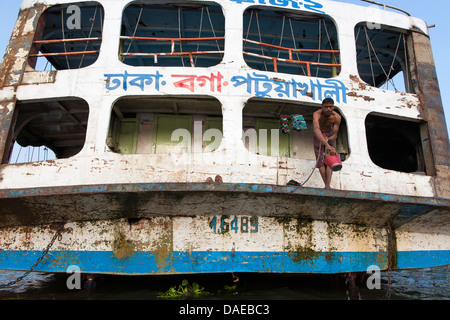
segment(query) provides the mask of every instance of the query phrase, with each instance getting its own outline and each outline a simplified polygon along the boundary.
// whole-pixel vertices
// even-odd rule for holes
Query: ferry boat
[[[426,22],[403,11],[325,0],[286,1],[282,0],[98,0],[94,1],[24,0],[0,69],[0,269],[30,270],[53,273],[66,272],[75,266],[85,274],[154,275],[218,273],[333,274],[364,272],[375,266],[384,271],[439,266],[450,264],[450,145]],[[326,98],[332,98],[341,120],[335,146],[343,168],[333,173],[330,189],[326,189],[317,168],[313,142],[313,114]]]

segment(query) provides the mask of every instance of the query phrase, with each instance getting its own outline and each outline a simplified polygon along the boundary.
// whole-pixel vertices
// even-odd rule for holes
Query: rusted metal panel
[[[15,101],[0,101],[0,165],[8,162],[8,157],[10,153],[10,149],[12,148],[11,143],[12,132],[11,127],[12,129],[12,123],[14,123],[14,113]],[[0,168],[0,174],[1,176],[1,166]],[[0,176],[0,182],[2,180]]]
[[[374,264],[384,270],[388,268],[388,255],[390,244],[390,236],[385,228],[374,228],[312,220],[238,215],[212,215],[208,216],[174,217],[154,217],[142,219],[123,219],[66,223],[50,251],[36,270],[51,272],[65,272],[69,266],[78,266],[83,273],[133,274],[160,274],[238,272],[317,273],[336,273],[364,271]],[[27,269],[50,242],[58,226],[52,225],[43,225],[35,227],[22,227],[0,228],[0,268]],[[419,260],[408,259],[408,266],[421,265],[425,260],[436,259],[431,264],[436,265],[448,263],[448,236],[441,235],[440,247],[433,239],[433,234],[424,235],[402,232],[400,236],[400,257],[410,254]],[[401,265],[406,263],[401,259]]]
[[[8,86],[15,86],[20,85],[23,74],[28,63],[28,56],[31,49],[37,26],[40,16],[47,6],[40,5],[24,10],[20,12],[9,43],[0,68],[0,88]]]
[[[34,37],[36,28],[41,14],[46,6],[37,6],[20,12],[15,26],[0,67],[0,91],[6,87],[11,86],[17,87],[21,83],[27,64],[28,55],[32,46],[32,42]],[[14,104],[17,99],[15,96],[8,99],[4,100],[7,94],[0,96],[0,110],[0,157],[1,163],[6,163],[10,150],[12,121],[14,112]]]
[[[55,82],[56,78],[57,71],[38,71],[30,70],[32,71],[27,70],[24,74],[22,81],[22,85],[40,84],[53,83]]]
[[[387,244],[385,230],[307,220],[241,216],[227,216],[159,217],[133,220],[121,219],[106,221],[67,223],[40,269],[44,271],[63,272],[71,265],[78,265],[83,272],[93,273],[158,274],[247,271],[258,272],[307,272],[330,273],[342,271],[366,269],[372,263],[386,269],[385,253]],[[0,258],[0,267],[10,264],[17,268],[25,265],[30,252],[43,251],[53,236],[55,228],[47,224],[37,227],[5,228],[1,229],[0,247],[3,252],[10,252],[10,256],[3,254]],[[12,256],[16,258],[15,262],[10,261]],[[359,255],[365,259],[355,259]],[[109,266],[105,265],[108,260]]]
[[[450,146],[448,133],[438,81],[429,37],[419,32],[412,32],[409,38],[410,56],[412,59],[412,70],[415,80],[414,88],[420,99],[423,116],[427,124],[429,135],[429,144],[431,144],[432,152],[437,178],[435,179],[436,189],[439,197],[450,198],[450,177],[447,170],[450,166]]]

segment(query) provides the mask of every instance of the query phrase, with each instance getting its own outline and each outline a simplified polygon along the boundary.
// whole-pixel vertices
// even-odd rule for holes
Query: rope
[[[359,35],[361,30],[361,27],[359,27],[358,30],[356,37],[356,41],[355,42],[357,43],[359,39]]]
[[[322,20],[325,28],[325,30],[328,40],[330,47],[331,50],[334,51],[334,48],[329,34],[327,26],[325,20]],[[335,61],[337,61],[335,53],[333,52],[332,54]]]
[[[392,74],[393,66],[394,66],[397,55],[402,38],[403,37],[399,36],[399,40],[397,46],[393,59],[391,66],[389,70],[389,74],[386,76],[388,77],[387,82],[391,82],[396,92],[397,91],[398,91],[396,87],[395,88],[395,83],[390,78],[391,72]]]
[[[142,15],[143,9],[143,7],[141,7],[140,11],[136,24],[132,37],[133,37],[130,42],[126,52],[127,55],[128,54],[132,44],[134,40],[133,38],[135,37],[140,20]],[[126,54],[125,56],[123,56],[123,62],[124,62],[127,56]]]
[[[282,46],[282,42],[284,34],[284,32],[285,18],[287,17],[283,16],[282,27],[280,39],[279,45],[280,47]],[[277,60],[279,58],[281,50],[278,50]]]
[[[315,165],[311,173],[308,177],[303,183],[297,185],[300,187],[302,187],[310,180],[314,173],[317,168],[317,166],[320,160],[320,152],[322,147],[322,143],[320,140],[319,151],[319,157],[318,155],[317,160]],[[324,151],[323,157],[324,157],[325,153]]]
[[[311,173],[307,179],[301,184],[300,183],[300,187],[303,187],[310,179],[314,173],[317,168],[318,162],[319,164],[320,157],[320,153],[322,146],[322,144],[320,140],[319,151],[319,155],[317,159],[316,163]],[[325,153],[324,151],[323,158]]]
[[[252,23],[253,13],[254,10],[251,10],[251,13],[248,26],[246,36],[246,40],[248,40],[248,37],[250,29],[251,23]],[[247,43],[247,41],[245,41],[244,45],[244,49],[245,51],[245,47]]]
[[[386,82],[391,82],[395,90],[397,90],[393,81],[389,78],[390,72],[388,76],[381,62],[378,57],[377,53],[367,33],[367,29],[368,28],[364,27],[366,33],[366,37],[368,46],[368,50],[372,49],[372,50],[374,53],[374,55],[378,62],[383,72],[386,77]],[[399,37],[399,41],[397,45],[397,49],[395,54],[393,63],[395,62],[395,58],[397,57],[397,54],[400,43],[401,37]],[[372,65],[371,57],[369,53],[369,57]],[[374,86],[376,86],[375,80],[373,78],[374,82]],[[392,64],[391,69],[393,65],[393,64]],[[372,72],[373,74],[373,69]]]
[[[211,27],[211,29],[213,33],[213,37],[216,38],[217,38],[216,35],[214,27],[212,21],[208,7],[206,7],[206,12],[207,10],[208,17]],[[217,45],[218,51],[222,51],[220,50],[220,46],[217,39],[216,40],[215,39]],[[222,54],[221,57],[223,58]]]
[[[179,7],[178,10],[178,24],[179,38],[182,38],[181,31],[181,7]],[[182,46],[182,42],[181,40],[179,45],[180,47],[180,52],[183,52]],[[181,61],[184,68],[185,66],[184,61],[182,56],[181,55]]]
[[[101,33],[103,36],[103,17],[102,10],[100,10],[100,23]]]
[[[206,7],[206,9],[209,21],[213,35],[214,38],[217,38],[216,35],[216,33],[213,24],[208,7]],[[200,20],[200,24],[198,38],[201,38],[202,29],[203,23],[204,9],[202,6],[202,10]],[[218,40],[216,39],[216,43],[218,51],[222,51],[220,49],[220,46]],[[195,67],[196,62],[197,64],[198,56],[197,57],[196,55],[195,60],[193,67]],[[199,51],[200,43],[200,41],[197,45],[197,52]],[[221,53],[221,57],[223,58],[223,56]]]
[[[91,38],[93,30],[94,25],[95,23],[95,19],[97,14],[98,6],[96,6],[96,7],[93,18],[91,18],[92,23],[91,26],[88,38]],[[80,69],[82,64],[84,60],[85,54],[83,54],[79,65],[79,69]],[[87,51],[87,48],[90,43],[90,41],[86,41],[86,45],[84,51]]]
[[[17,165],[19,157],[23,148],[23,147],[19,145],[20,147],[16,160],[15,164],[16,163]]]
[[[63,40],[65,40],[64,23],[64,12],[62,8],[61,10],[61,22],[62,36]],[[69,63],[67,54],[66,41],[63,41],[64,49],[65,57],[68,69],[70,70],[71,69]]]
[[[200,24],[198,38],[201,38],[202,29],[203,23],[204,7],[202,7],[201,15],[200,20]],[[198,57],[197,55],[195,58],[194,66],[197,63]],[[197,53],[199,50],[200,42],[198,42],[197,47]]]
[[[376,86],[376,82],[375,80],[373,66],[371,52],[370,48],[369,43],[370,40],[368,36],[367,29],[365,26],[364,28],[366,36],[366,42],[368,50],[369,58],[370,65],[371,69],[373,84],[374,88]]]
[[[295,38],[292,25],[292,21],[290,17],[289,20],[291,30],[291,34],[293,42],[294,49],[297,49],[295,41]],[[297,59],[297,60],[301,60],[299,56],[297,51],[295,52]],[[304,75],[306,75],[306,73],[304,68],[301,64],[301,68],[302,70]]]
[[[259,37],[259,41],[262,42],[261,31],[260,32],[259,16],[257,11],[256,13],[256,17],[258,32]],[[263,60],[264,68],[265,66],[265,71],[268,71],[267,66],[267,64],[265,60]],[[261,52],[263,56],[265,55],[264,53],[263,46],[259,46],[261,47]]]
[[[331,50],[334,50],[331,39],[329,35],[328,28],[327,28],[325,20],[322,20],[324,25],[326,34],[330,45]],[[334,53],[333,54],[334,56]]]
[[[319,29],[318,33],[319,37],[319,45],[318,49],[321,50],[321,45],[322,29],[322,21],[320,18],[319,23]],[[317,78],[319,73],[320,67],[320,65],[318,65],[316,71],[316,76]],[[318,57],[318,63],[320,63],[321,53],[319,50]]]

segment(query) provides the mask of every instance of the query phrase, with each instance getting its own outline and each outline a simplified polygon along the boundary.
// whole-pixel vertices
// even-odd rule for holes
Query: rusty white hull
[[[419,268],[449,264],[450,226],[437,221],[445,221],[448,212],[445,201],[430,201],[426,199],[379,194],[351,193],[304,188],[261,185],[205,184],[143,184],[138,186],[126,185],[70,188],[55,198],[49,189],[13,190],[24,212],[36,222],[21,220],[15,215],[3,214],[3,225],[11,225],[0,229],[0,268],[26,270],[34,263],[48,245],[59,226],[63,224],[63,229],[45,258],[35,270],[50,272],[64,272],[69,266],[76,265],[85,273],[129,274],[159,274],[237,272],[296,273],[326,273],[363,272],[373,265],[387,270],[389,257],[394,254],[396,263],[392,268]],[[386,226],[388,221],[396,228],[395,240]],[[37,207],[41,209],[45,214],[36,214]]]
[[[66,272],[70,266],[78,266],[82,272],[100,274],[151,275],[161,274],[242,272],[283,273],[319,273],[323,274],[367,271],[369,267],[376,266],[383,270],[388,268],[387,247],[387,234],[385,229],[316,221],[230,215],[226,216],[194,217],[155,217],[131,222],[127,219],[93,222],[68,223],[48,254],[35,270],[46,272]],[[7,228],[2,230],[0,264],[3,269],[27,270],[39,257],[54,235],[55,228],[50,226]],[[449,263],[449,236],[400,232],[397,236],[397,269],[437,266]]]
[[[233,272],[314,273],[364,272],[371,266],[396,269],[436,266],[450,264],[450,149],[426,23],[419,19],[394,12],[323,0],[288,1],[268,0],[169,1],[81,0],[74,4],[67,0],[24,0],[13,34],[0,70],[0,269],[28,270],[46,249],[60,224],[65,227],[35,271],[64,272],[73,264],[86,273],[155,274]],[[344,168],[333,175],[331,190],[324,190],[314,154],[312,116],[326,97],[333,97],[342,119],[338,140]],[[16,146],[47,146],[55,152],[57,159],[12,163],[12,149]],[[277,123],[283,113],[305,116],[308,130],[291,130],[290,136],[281,134]],[[385,88],[390,72],[405,75],[405,92]],[[38,71],[38,59],[54,67]],[[224,183],[204,183],[219,174]],[[303,183],[303,187],[286,186],[291,179]]]

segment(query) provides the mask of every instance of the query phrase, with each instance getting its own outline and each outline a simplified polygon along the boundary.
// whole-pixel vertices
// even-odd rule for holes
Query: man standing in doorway
[[[322,103],[322,108],[313,114],[313,127],[314,133],[313,137],[314,147],[317,163],[317,168],[319,168],[320,173],[325,184],[325,189],[331,189],[330,184],[333,170],[324,164],[325,154],[336,155],[336,142],[340,124],[341,122],[341,117],[335,110],[334,100],[330,98],[325,98]]]

